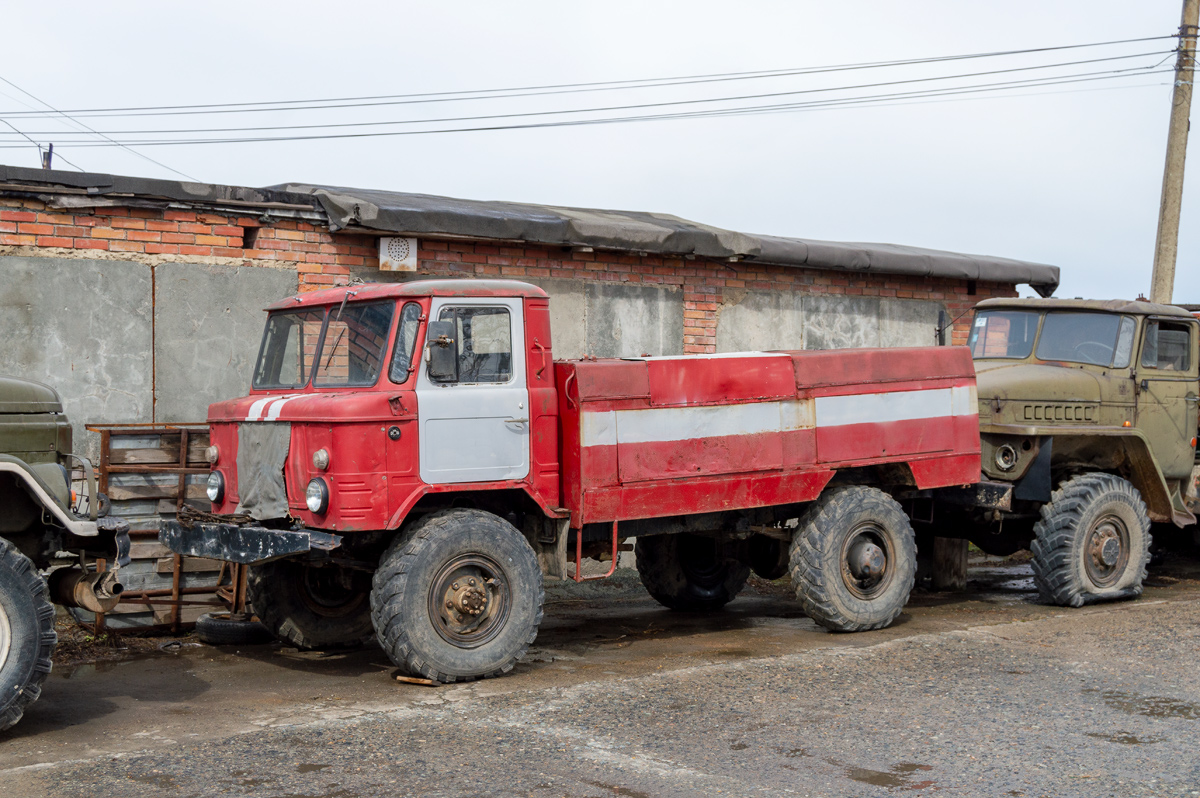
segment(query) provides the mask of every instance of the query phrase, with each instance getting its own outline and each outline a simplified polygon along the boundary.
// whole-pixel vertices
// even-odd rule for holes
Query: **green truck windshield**
[[[1068,311],[1037,312],[1018,310],[988,310],[977,313],[968,342],[974,359],[1025,359],[1036,353],[1036,359],[1044,361],[1082,363],[1107,367],[1124,368],[1129,367],[1136,324],[1134,318],[1104,313]]]

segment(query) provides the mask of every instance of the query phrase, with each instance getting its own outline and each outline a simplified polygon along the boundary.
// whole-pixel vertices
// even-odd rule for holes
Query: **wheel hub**
[[[1084,549],[1084,566],[1090,580],[1098,587],[1108,587],[1120,580],[1128,563],[1129,557],[1129,536],[1125,526],[1118,517],[1110,515],[1099,519],[1089,532]]]
[[[877,545],[868,541],[858,541],[851,549],[848,556],[848,566],[855,577],[860,580],[866,580],[875,579],[882,575],[886,561],[884,551]]]
[[[12,642],[10,621],[4,607],[0,604],[0,668],[3,668],[8,658]]]
[[[887,534],[873,522],[866,522],[851,530],[844,538],[841,551],[841,567],[843,584],[855,598],[869,601],[886,591],[890,584],[892,575],[889,563],[894,556]]]
[[[452,583],[451,589],[453,596],[447,600],[447,609],[453,610],[462,615],[479,616],[485,611],[489,599],[489,595],[485,587],[490,586],[474,577],[469,577],[465,581]],[[494,584],[496,580],[492,579],[487,581]]]
[[[511,603],[510,591],[502,578],[503,573],[494,561],[481,555],[469,554],[452,559],[440,569],[431,584],[429,596],[430,619],[439,635],[448,642],[462,648],[473,648],[482,645],[496,636],[504,627]]]

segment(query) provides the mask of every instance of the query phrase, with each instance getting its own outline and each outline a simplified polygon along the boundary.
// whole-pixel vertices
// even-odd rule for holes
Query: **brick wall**
[[[378,242],[373,236],[333,233],[315,223],[278,219],[263,223],[257,217],[186,211],[116,207],[74,212],[52,209],[33,199],[0,199],[0,254],[125,259],[153,263],[177,261],[218,265],[241,265],[293,269],[298,273],[301,292],[346,283],[353,270],[371,272],[378,264]],[[996,283],[803,269],[745,262],[731,263],[693,259],[577,251],[562,247],[522,247],[480,242],[420,240],[418,276],[544,278],[655,284],[678,287],[684,298],[684,353],[715,353],[718,318],[726,290],[798,291],[809,294],[834,294],[942,301],[952,318],[962,316],[953,327],[952,344],[965,344],[969,330],[969,309],[982,298],[1016,296],[1015,286]]]

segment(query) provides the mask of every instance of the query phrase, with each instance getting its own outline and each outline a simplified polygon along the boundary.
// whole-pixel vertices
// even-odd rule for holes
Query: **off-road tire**
[[[1076,607],[1099,601],[1135,597],[1141,595],[1149,559],[1150,523],[1146,506],[1136,488],[1125,479],[1106,473],[1087,473],[1068,480],[1052,493],[1050,502],[1041,507],[1039,521],[1034,525],[1035,538],[1031,546],[1034,580],[1042,601],[1054,605]],[[1123,557],[1117,561],[1111,575],[1100,585],[1089,572],[1087,542],[1093,531],[1114,520],[1124,530],[1127,540],[1121,545]]]
[[[0,539],[0,627],[0,688],[0,732],[13,726],[21,719],[26,708],[40,697],[42,685],[51,671],[51,659],[57,643],[55,627],[55,610],[50,601],[46,582],[30,560],[4,539]]]
[[[675,611],[696,612],[718,610],[735,598],[745,585],[750,573],[750,566],[723,555],[717,539],[685,533],[676,533],[638,537],[635,544],[636,565],[641,581],[653,598],[661,604]]]
[[[316,567],[292,560],[278,560],[249,568],[247,596],[254,613],[273,636],[302,649],[342,648],[362,646],[374,638],[368,595],[370,581],[364,572],[351,572],[351,577],[363,583],[358,591],[345,597],[344,603],[319,600],[307,586],[313,575],[304,569]]]
[[[544,592],[541,571],[535,553],[521,533],[504,519],[479,509],[456,508],[435,512],[416,521],[385,551],[374,577],[371,595],[371,612],[379,642],[392,661],[406,674],[445,683],[497,676],[510,672],[535,640],[543,614]],[[470,560],[487,562],[493,568],[496,583],[482,618],[487,619],[493,607],[506,608],[502,614],[484,622],[483,630],[488,636],[476,641],[455,642],[452,629],[439,618],[434,618],[434,604],[453,564]]]
[[[890,496],[879,489],[861,486],[827,489],[802,518],[791,545],[790,566],[793,587],[806,615],[819,625],[832,631],[855,632],[880,629],[888,626],[900,615],[909,598],[915,580],[917,548],[910,521],[899,504]],[[847,544],[865,534],[873,535],[888,550],[885,567],[877,590],[868,591],[868,598],[855,594],[849,584],[852,580],[844,565]]]
[[[234,621],[228,612],[205,613],[196,620],[195,629],[198,638],[201,642],[211,645],[253,645],[269,642],[273,637],[270,631],[260,622],[254,620]]]

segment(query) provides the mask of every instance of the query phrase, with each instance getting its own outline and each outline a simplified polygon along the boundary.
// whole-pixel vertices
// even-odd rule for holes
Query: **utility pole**
[[[1181,23],[1165,166],[1150,298],[1153,302],[1167,304],[1172,303],[1174,278],[1177,254],[1186,149],[1189,128],[1197,38],[1197,27],[1200,22],[1200,0],[1184,0]]]

